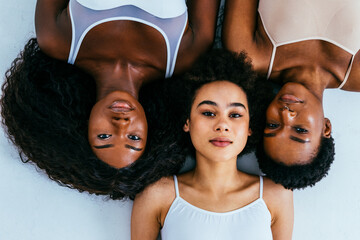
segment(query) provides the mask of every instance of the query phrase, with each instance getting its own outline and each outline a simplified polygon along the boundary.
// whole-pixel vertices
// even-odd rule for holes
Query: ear
[[[252,135],[252,131],[250,127],[248,131],[248,136],[251,136]]]
[[[324,122],[323,137],[330,138],[331,136],[332,126],[330,121],[327,117],[326,119],[325,117]]]
[[[183,129],[185,132],[189,132],[189,119],[187,119],[185,125],[184,123]]]

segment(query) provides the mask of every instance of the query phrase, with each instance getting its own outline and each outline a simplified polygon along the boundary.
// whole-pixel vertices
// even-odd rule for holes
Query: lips
[[[281,101],[285,103],[303,103],[304,101],[293,95],[289,94],[284,94],[286,95],[282,95],[279,99]]]
[[[222,137],[220,138],[215,138],[210,140],[209,142],[215,146],[218,147],[225,147],[233,143],[232,141],[227,138],[222,138]]]
[[[112,103],[109,107],[109,109],[110,109],[115,112],[129,112],[135,109],[126,101],[122,101],[124,100],[120,101],[116,101]]]

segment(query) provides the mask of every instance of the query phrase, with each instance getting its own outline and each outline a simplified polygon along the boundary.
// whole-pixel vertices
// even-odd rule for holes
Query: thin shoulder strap
[[[274,62],[276,51],[276,47],[277,46],[273,45],[272,53],[270,62],[267,74],[267,79],[269,79],[272,72],[272,70]]]
[[[176,175],[173,176],[174,178],[175,189],[176,197],[178,197],[180,196],[179,193],[178,183]]]
[[[346,73],[345,77],[341,84],[339,85],[338,89],[341,89],[346,83],[350,74],[352,67],[355,55],[353,55],[351,59],[351,61]]]
[[[267,79],[269,79],[272,71],[273,66],[276,53],[277,45],[276,43],[269,33],[263,20],[262,15],[260,10],[258,10],[258,13],[260,17],[260,22],[261,20],[264,29],[268,37],[272,44],[272,49],[271,58],[268,69],[267,75]]]
[[[263,196],[263,177],[261,176],[259,176],[260,180],[260,198],[264,197]]]

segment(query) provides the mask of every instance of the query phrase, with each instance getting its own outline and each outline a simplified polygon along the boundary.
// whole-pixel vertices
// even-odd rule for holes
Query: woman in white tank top
[[[187,94],[176,95],[180,102],[187,104],[187,112],[183,113],[181,104],[173,104],[178,107],[175,112],[180,112],[183,116],[177,116],[182,122],[184,138],[180,137],[168,147],[166,142],[162,146],[172,155],[171,146],[182,146],[186,138],[190,144],[182,150],[184,154],[194,149],[196,158],[196,167],[189,172],[176,176],[166,177],[151,185],[136,197],[133,206],[131,226],[131,240],[138,240],[156,239],[160,230],[162,240],[185,240],[190,239],[205,240],[231,240],[236,239],[259,240],[275,239],[291,240],[293,221],[293,211],[292,192],[266,178],[250,175],[237,170],[236,164],[237,156],[242,153],[250,136],[257,130],[253,125],[250,129],[249,121],[255,121],[254,108],[264,104],[264,98],[256,96],[256,85],[258,81],[251,69],[251,65],[245,61],[244,55],[238,56],[226,51],[214,51],[201,59],[192,71],[176,82],[178,87],[182,82],[186,86]],[[170,128],[166,134],[180,135]],[[177,157],[174,153],[172,161],[178,161]],[[179,86],[178,91],[186,92]]]
[[[278,94],[267,110],[267,123],[264,132],[264,147],[259,149],[258,155],[261,169],[272,179],[283,184],[288,188],[302,188],[313,185],[326,175],[334,158],[334,141],[331,135],[331,125],[330,120],[324,117],[323,106],[323,91],[328,88],[338,88],[348,91],[360,92],[360,17],[358,13],[360,9],[360,2],[355,0],[321,0],[315,1],[301,0],[230,0],[226,2],[223,35],[223,43],[226,48],[234,52],[246,51],[251,59],[256,71],[282,86]]]
[[[111,194],[116,186],[124,185],[129,186],[117,171],[129,166],[144,154],[148,137],[148,120],[143,108],[139,101],[139,92],[141,87],[152,81],[169,77],[173,74],[178,74],[190,67],[197,58],[211,47],[214,38],[217,15],[220,0],[98,0],[37,0],[35,16],[36,38],[29,41],[21,55],[14,62],[6,77],[1,104],[2,115],[10,137],[18,147],[25,161],[32,161],[49,174],[50,178],[77,189],[100,194]],[[126,189],[118,190],[118,198],[129,195]]]

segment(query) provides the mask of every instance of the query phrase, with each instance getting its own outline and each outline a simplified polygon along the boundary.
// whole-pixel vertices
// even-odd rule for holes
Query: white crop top
[[[253,240],[268,240],[272,239],[271,224],[271,215],[262,197],[263,191],[263,180],[260,175],[260,195],[258,199],[251,203],[243,207],[233,211],[222,213],[212,212],[204,210],[192,205],[180,197],[177,179],[174,175],[176,197],[171,206],[165,219],[163,228],[161,230],[161,240],[168,240],[236,240],[240,239]]]
[[[346,82],[351,71],[355,54],[360,50],[360,1],[356,0],[264,0],[260,0],[258,10],[262,23],[269,38],[273,45],[273,50],[267,76],[269,78],[272,71],[273,64],[275,57],[277,47],[288,44],[308,40],[323,40],[331,43],[343,49],[351,54],[352,58],[343,81],[339,88],[342,88]]]
[[[167,49],[167,61],[165,78],[171,77],[175,67],[178,50],[187,24],[188,18],[187,9],[185,0],[173,0],[169,1],[163,0],[106,0],[102,1],[96,0],[70,0],[69,9],[72,26],[72,38],[71,47],[67,63],[74,64],[82,42],[88,32],[93,28],[101,23],[118,20],[128,20],[142,23],[154,28],[162,34],[166,43]]]

